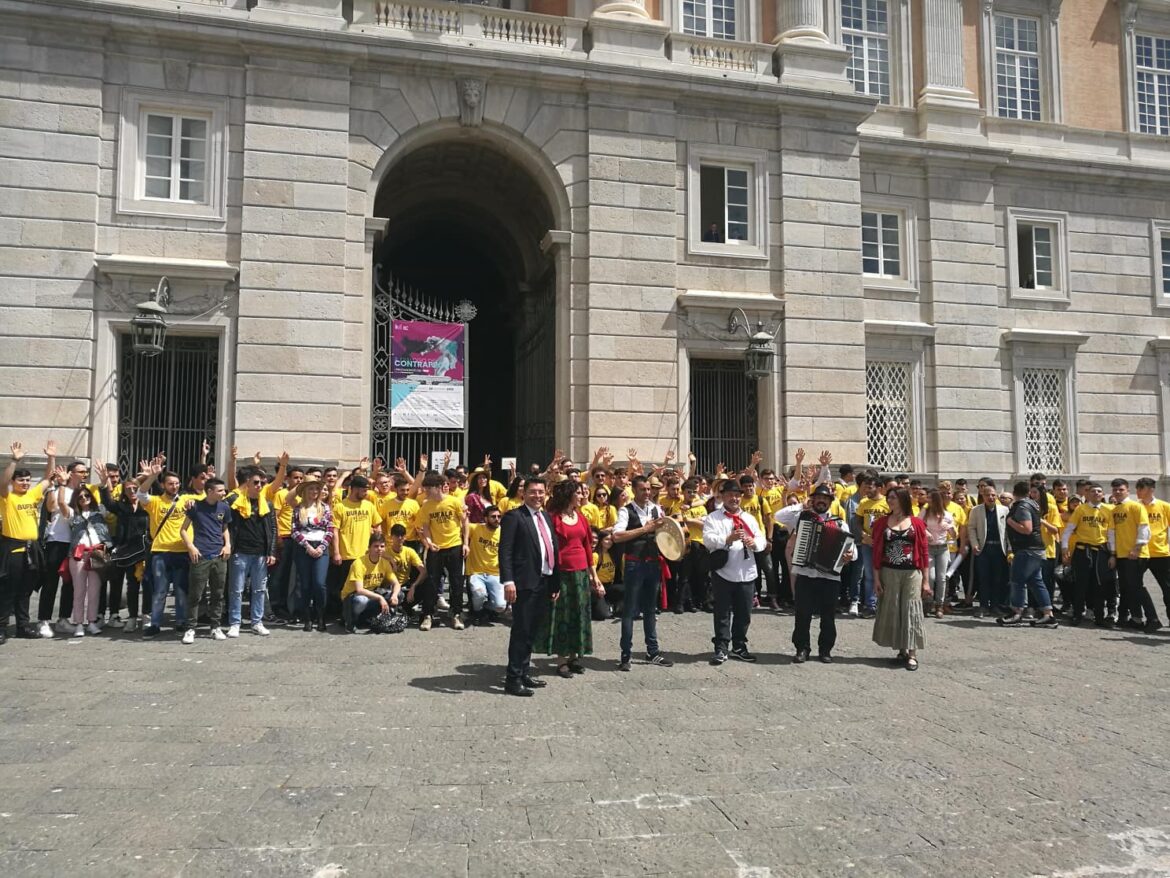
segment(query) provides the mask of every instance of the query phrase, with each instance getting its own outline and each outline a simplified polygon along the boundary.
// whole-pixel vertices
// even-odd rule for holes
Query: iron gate
[[[455,303],[440,301],[432,297],[425,297],[384,271],[379,263],[374,268],[373,367],[371,419],[371,452],[373,457],[380,457],[390,466],[397,457],[403,457],[412,473],[421,453],[429,455],[438,450],[447,450],[457,453],[461,462],[466,463],[469,376],[467,372],[469,335],[467,325],[475,316],[475,307],[466,300]],[[404,320],[464,324],[464,425],[462,430],[438,430],[391,427],[391,333],[394,320]],[[441,467],[441,461],[432,461],[431,468]]]
[[[555,369],[555,275],[549,270],[538,286],[522,299],[517,330],[515,382],[516,417],[516,449],[518,472],[525,472],[529,464],[538,463],[543,465],[551,459],[554,449],[556,398]]]
[[[117,383],[118,405],[118,464],[123,473],[136,474],[139,461],[162,451],[167,456],[167,466],[185,476],[185,470],[199,460],[203,440],[211,441],[213,448],[208,460],[213,460],[218,416],[219,338],[212,336],[171,336],[166,339],[163,352],[155,357],[135,356],[131,336],[125,334],[120,337],[120,370]]]
[[[713,360],[693,359],[690,363],[690,412],[691,450],[696,454],[699,472],[710,473],[722,461],[730,471],[735,471],[748,464],[753,451],[758,447],[758,424],[757,383],[746,376],[744,362],[739,360]]]

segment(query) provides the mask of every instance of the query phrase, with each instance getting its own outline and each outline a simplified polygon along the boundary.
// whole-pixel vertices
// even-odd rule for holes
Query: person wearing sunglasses
[[[263,621],[264,615],[268,568],[275,564],[276,528],[276,516],[264,490],[266,482],[263,471],[258,467],[248,467],[240,472],[239,489],[227,495],[225,501],[231,509],[231,542],[233,553],[229,562],[228,585],[228,638],[239,637],[242,614],[242,595],[246,579],[250,584],[250,611],[251,627],[254,634],[266,636],[270,633]]]

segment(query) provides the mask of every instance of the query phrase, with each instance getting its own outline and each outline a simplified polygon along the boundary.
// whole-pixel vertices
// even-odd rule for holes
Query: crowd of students
[[[1170,504],[1155,497],[1153,479],[1138,479],[1135,499],[1125,478],[1104,486],[1084,480],[1072,485],[1037,474],[1005,491],[991,479],[930,483],[841,465],[834,474],[828,451],[808,466],[802,449],[782,472],[762,467],[758,452],[742,470],[699,473],[692,454],[685,463],[644,464],[632,448],[620,462],[604,447],[583,467],[558,452],[551,464],[498,480],[489,457],[471,471],[421,457],[413,474],[401,458],[391,468],[365,459],[351,469],[292,465],[284,452],[270,473],[257,456],[241,465],[234,449],[223,479],[205,459],[180,476],[161,453],[130,475],[107,463],[57,465],[54,443],[45,445],[46,469],[38,480],[21,464],[25,449],[16,441],[0,481],[0,643],[14,615],[17,637],[92,636],[109,627],[154,638],[162,632],[170,597],[173,629],[184,643],[193,643],[202,621],[213,640],[236,638],[243,629],[265,637],[276,623],[308,631],[392,630],[386,619],[407,618],[423,633],[442,619],[454,629],[495,624],[511,603],[499,566],[501,522],[509,511],[531,503],[527,485],[546,485],[564,570],[572,575],[536,633],[536,649],[557,656],[562,677],[583,672],[579,657],[592,651],[589,623],[618,615],[624,620],[621,664],[629,670],[631,622],[646,618],[649,660],[666,665],[647,618],[661,612],[714,614],[714,664],[731,657],[749,661],[746,614],[759,607],[796,615],[795,662],[810,657],[809,621],[821,615],[820,658],[830,662],[836,614],[877,618],[873,640],[897,650],[896,658],[914,670],[924,641],[923,618],[970,609],[1005,626],[1056,627],[1062,614],[1068,623],[1158,629],[1162,625],[1144,579],[1148,570],[1170,603]],[[837,577],[792,566],[790,536],[803,514],[852,533],[858,549]],[[681,559],[668,561],[650,547],[658,516],[680,521],[687,540]]]

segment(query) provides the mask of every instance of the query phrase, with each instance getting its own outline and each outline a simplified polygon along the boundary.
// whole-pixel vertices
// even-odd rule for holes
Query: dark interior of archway
[[[468,330],[468,462],[480,461],[486,452],[497,462],[506,456],[539,456],[551,453],[552,428],[539,428],[534,440],[530,398],[517,402],[517,386],[527,386],[525,376],[533,372],[548,375],[547,394],[531,394],[551,397],[555,355],[550,344],[543,360],[517,364],[517,336],[523,331],[521,311],[534,304],[532,286],[537,284],[542,295],[552,294],[539,244],[554,223],[547,199],[530,173],[513,158],[480,139],[472,129],[460,129],[448,139],[419,147],[398,160],[380,184],[374,214],[389,219],[382,249],[375,257],[391,274],[424,295],[451,302],[469,298],[478,311]],[[552,336],[552,320],[544,316],[540,322]],[[542,402],[548,412],[552,399]]]
[[[470,300],[477,308],[477,317],[469,324],[466,372],[469,383],[469,461],[478,462],[488,453],[496,461],[515,455],[514,348],[515,281],[508,278],[488,252],[483,236],[466,222],[447,216],[409,224],[397,235],[388,235],[382,261],[395,277],[417,290],[442,301]]]

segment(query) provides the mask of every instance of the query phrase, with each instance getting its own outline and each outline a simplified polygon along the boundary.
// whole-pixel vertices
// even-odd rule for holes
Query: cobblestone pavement
[[[0,875],[557,876],[819,876],[1170,875],[1169,636],[1064,628],[1055,632],[1009,629],[958,615],[928,625],[928,646],[917,674],[893,666],[870,641],[871,622],[841,619],[836,663],[789,664],[791,618],[760,612],[750,629],[759,664],[708,665],[709,616],[662,616],[662,646],[678,663],[669,670],[637,662],[630,674],[615,671],[617,624],[595,624],[596,653],[582,677],[563,681],[541,664],[548,686],[531,699],[505,698],[500,687],[507,628],[351,637],[278,629],[270,636],[182,646],[168,634],[153,643],[116,635],[45,641],[11,641],[0,652]]]

